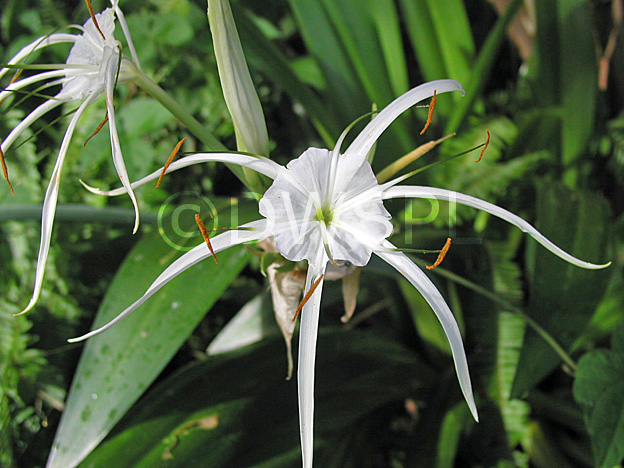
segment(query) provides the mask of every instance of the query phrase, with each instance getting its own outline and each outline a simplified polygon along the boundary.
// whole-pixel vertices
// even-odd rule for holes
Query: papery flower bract
[[[173,163],[168,171],[207,161],[219,161],[246,166],[275,180],[260,201],[260,212],[265,218],[213,237],[212,244],[216,253],[234,245],[274,236],[278,252],[287,259],[293,261],[306,260],[309,264],[304,292],[314,291],[303,307],[300,330],[298,380],[301,442],[304,468],[311,468],[313,451],[314,373],[321,295],[325,272],[329,264],[365,266],[374,253],[401,273],[426,299],[439,319],[449,341],[461,390],[474,417],[478,419],[466,357],[458,325],[443,297],[426,274],[386,239],[392,232],[391,216],[384,207],[383,199],[405,197],[449,200],[482,210],[516,225],[557,256],[580,267],[594,269],[606,267],[581,261],[559,248],[521,218],[493,204],[470,196],[435,188],[397,185],[404,177],[379,185],[366,156],[384,130],[405,110],[436,93],[463,91],[460,84],[453,80],[438,80],[414,88],[392,102],[369,123],[342,155],[340,149],[344,133],[333,150],[310,148],[284,167],[266,158],[231,153],[195,154]],[[212,254],[203,243],[176,261],[161,274],[143,296],[108,324],[72,341],[84,340],[107,329],[132,312],[172,278]],[[132,185],[137,187],[157,178],[161,172],[157,171]],[[126,192],[124,188],[105,192],[90,188],[93,192],[105,195],[118,195]]]
[[[139,215],[137,200],[131,187],[122,154],[116,126],[113,99],[115,82],[131,79],[140,68],[133,43],[124,17],[118,5],[118,0],[112,0],[112,7],[95,16],[99,31],[91,17],[83,26],[75,25],[71,27],[81,30],[83,34],[52,34],[38,39],[25,47],[7,63],[12,67],[19,67],[20,62],[36,51],[55,44],[64,43],[74,43],[65,64],[61,65],[56,69],[20,79],[8,85],[0,94],[0,102],[17,92],[31,85],[51,80],[36,91],[59,84],[63,86],[58,93],[37,107],[16,126],[3,141],[1,146],[2,152],[6,155],[7,151],[23,132],[42,116],[61,105],[73,102],[80,102],[66,129],[46,192],[43,207],[40,249],[38,257],[33,295],[28,305],[21,313],[25,313],[34,307],[40,294],[49,251],[52,230],[58,198],[62,171],[69,144],[78,121],[87,107],[105,93],[113,161],[121,182],[127,191],[135,208],[135,223],[133,233],[138,229]],[[121,54],[121,43],[114,38],[116,16],[120,22],[131,52],[132,59]],[[12,68],[1,68],[0,73],[1,78]]]

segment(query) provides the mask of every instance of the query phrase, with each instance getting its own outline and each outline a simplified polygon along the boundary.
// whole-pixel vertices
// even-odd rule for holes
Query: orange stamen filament
[[[431,124],[433,114],[437,100],[437,93],[435,89],[434,92],[430,105],[429,103],[429,110],[427,119],[426,123],[424,127],[420,133],[420,135],[423,135]]]
[[[180,149],[182,145],[187,139],[188,138],[183,138],[183,139],[179,141],[173,150],[166,162],[163,168],[160,176],[158,180],[155,188],[158,188],[166,172],[170,165],[173,161],[180,150]]]
[[[301,302],[300,303],[296,311],[292,320],[294,322],[297,318],[304,306],[308,301],[311,297],[320,283],[324,276],[324,274],[322,274],[314,283],[310,289],[305,295]]]
[[[94,24],[97,30],[101,35],[104,40],[106,40],[106,38],[99,26],[98,22],[97,22],[93,8],[90,0],[85,0],[91,17]]]
[[[8,170],[4,157],[4,156],[2,151],[0,147],[0,161],[4,175],[13,196],[15,195],[14,190],[8,176]]]
[[[196,222],[205,241],[211,253],[214,258],[216,263],[218,264],[218,260],[215,253],[210,241],[209,235],[205,226],[199,214],[196,214],[195,217]]]
[[[445,244],[441,250],[434,264],[430,266],[426,266],[427,270],[432,270],[439,266],[441,264],[450,248],[451,244],[451,238],[447,238],[447,240]]]
[[[95,136],[100,132],[103,127],[108,121],[109,118],[107,114],[103,120],[98,126],[91,136],[87,138],[83,145],[83,148],[85,148],[88,142]]]
[[[490,140],[490,133],[487,129],[486,132],[487,136],[485,144],[480,154],[479,158],[474,162],[480,162],[489,144]]]

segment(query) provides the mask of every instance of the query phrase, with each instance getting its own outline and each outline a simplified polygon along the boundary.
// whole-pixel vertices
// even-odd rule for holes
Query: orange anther
[[[424,127],[420,133],[420,135],[423,135],[431,124],[433,114],[437,100],[437,93],[435,89],[434,92],[430,105],[429,103],[429,108],[428,115],[426,123]]]
[[[86,139],[83,145],[83,148],[85,148],[87,144],[94,136],[98,134],[103,127],[108,121],[108,113],[103,120],[98,126],[91,136]]]
[[[12,195],[15,195],[12,185],[9,179],[8,173],[8,169],[4,159],[4,156],[2,151],[0,147],[0,164],[1,162],[3,172],[8,184],[11,191]]]
[[[195,217],[196,222],[205,241],[211,253],[214,258],[216,263],[218,264],[218,260],[214,251],[212,245],[210,241],[209,235],[205,226],[199,214],[196,214]]]
[[[155,188],[158,188],[167,170],[180,150],[182,144],[188,139],[186,138],[181,139],[174,148],[172,152],[166,162],[163,168],[160,176],[158,180]]]
[[[90,0],[85,0],[91,17],[94,24],[97,30],[101,35],[104,40],[106,40],[106,38],[99,26],[99,25],[96,19],[94,11],[92,7],[91,2]]]
[[[480,162],[489,144],[490,140],[490,132],[487,130],[486,129],[487,136],[485,144],[480,154],[479,158],[474,162]]]
[[[445,244],[441,250],[434,264],[430,266],[426,266],[427,270],[432,270],[439,266],[442,262],[450,248],[451,244],[451,238],[447,238],[447,240]]]
[[[302,300],[299,305],[296,311],[292,320],[294,322],[304,306],[308,301],[311,297],[316,289],[319,285],[324,276],[324,274],[322,274],[314,283],[308,292],[307,292]]]

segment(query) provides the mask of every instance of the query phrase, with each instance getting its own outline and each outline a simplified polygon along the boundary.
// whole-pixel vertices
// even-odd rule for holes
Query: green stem
[[[526,323],[530,327],[549,345],[570,368],[575,374],[577,370],[577,364],[555,339],[540,325],[532,318],[521,309],[495,293],[463,277],[439,267],[434,270],[439,275],[470,289],[494,302],[498,303],[507,310],[520,316]],[[423,266],[427,263],[419,259],[412,259],[418,264]]]
[[[196,119],[181,105],[156,83],[142,71],[135,67],[133,81],[143,90],[159,102],[174,116],[196,137],[205,145],[207,151],[220,152],[229,152],[229,150],[219,141]],[[246,176],[242,167],[228,163],[227,166],[243,183],[250,190],[255,193]]]
[[[87,205],[76,205],[58,205],[56,212],[55,218],[60,221],[70,221],[88,223],[104,223],[133,225],[135,218],[134,210],[121,208],[97,208]],[[40,205],[5,205],[0,207],[0,222],[10,221],[31,220],[40,220],[42,215],[42,209]],[[142,223],[156,226],[158,218],[157,214],[153,213],[142,213],[141,218]]]
[[[135,76],[133,81],[143,90],[163,105],[173,115],[196,137],[206,145],[208,151],[222,152],[229,150],[220,142],[196,119],[181,105],[156,83],[149,78],[146,74],[137,69]]]

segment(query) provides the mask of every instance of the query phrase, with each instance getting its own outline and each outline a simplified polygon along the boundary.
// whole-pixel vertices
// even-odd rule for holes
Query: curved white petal
[[[454,91],[459,91],[464,92],[460,83],[454,80],[446,79],[425,83],[405,93],[396,99],[387,106],[367,125],[344,153],[344,157],[366,158],[366,156],[374,144],[389,125],[407,109],[424,100],[433,96],[435,90],[437,94]]]
[[[138,231],[140,214],[137,199],[131,187],[122,152],[120,145],[115,118],[115,112],[113,102],[115,80],[119,57],[112,50],[106,64],[105,77],[106,103],[109,121],[108,119],[113,161],[122,185],[126,190],[133,204],[135,212],[135,221],[133,233]]]
[[[71,34],[61,33],[57,33],[46,36],[42,36],[24,47],[12,58],[9,60],[8,65],[15,65],[27,57],[35,51],[49,46],[54,44],[71,42],[75,42],[80,36]],[[2,68],[0,71],[0,78],[2,78],[11,68]]]
[[[401,273],[423,296],[430,305],[441,323],[450,345],[461,390],[475,420],[478,421],[478,414],[472,391],[472,388],[467,361],[459,328],[452,313],[441,294],[424,272],[419,268],[402,252],[393,252],[375,251],[377,255]],[[389,242],[385,242],[384,246],[390,248],[397,248]]]
[[[17,125],[2,142],[1,148],[3,153],[6,153],[9,147],[11,146],[24,130],[28,128],[31,124],[42,116],[65,102],[62,100],[47,100],[36,108]]]
[[[53,70],[33,75],[19,80],[10,84],[0,92],[0,102],[1,102],[10,95],[14,95],[14,91],[19,90],[23,88],[32,84],[52,78],[64,77],[68,74],[68,70],[63,69],[59,70]]]
[[[156,292],[169,282],[180,274],[196,264],[212,255],[207,245],[202,243],[185,254],[174,262],[164,270],[141,297],[112,320],[105,325],[82,336],[67,340],[70,342],[79,342],[101,333],[107,330],[134,311]],[[266,232],[267,220],[258,220],[241,226],[241,228],[246,228],[249,230],[235,230],[226,232],[218,235],[211,239],[211,244],[215,253],[219,252],[231,247],[245,242],[257,240],[268,236]]]
[[[129,29],[125,16],[122,11],[119,7],[117,2],[112,2],[113,6],[117,19],[118,19],[129,48],[133,63],[141,70],[141,66],[139,60]]]
[[[423,198],[443,200],[457,203],[476,208],[489,213],[506,221],[516,226],[528,234],[544,247],[559,257],[568,262],[577,266],[588,269],[601,269],[609,266],[611,262],[604,264],[595,264],[583,261],[566,252],[549,240],[534,227],[529,223],[518,216],[491,203],[471,196],[452,191],[430,187],[414,186],[394,186],[384,191],[382,197],[386,199],[407,197],[414,198]]]
[[[278,171],[283,170],[282,166],[267,158],[234,153],[198,153],[180,159],[172,163],[167,169],[165,174],[193,165],[208,162],[220,162],[244,166],[273,179],[277,176]],[[93,193],[106,196],[117,196],[127,193],[126,188],[124,187],[107,191],[98,189],[90,186],[81,181],[81,182],[86,189]],[[158,179],[162,173],[162,169],[160,169],[130,185],[134,189],[138,188],[150,182]]]
[[[316,348],[323,279],[321,279],[312,295],[301,310],[301,320],[298,359],[298,393],[300,425],[300,433],[302,448],[303,468],[312,468],[313,454],[314,391]],[[310,263],[308,270],[304,292],[305,295],[325,271],[327,260],[323,247],[318,250],[316,264]]]
[[[43,205],[42,214],[41,237],[36,270],[33,295],[26,308],[17,315],[24,314],[33,308],[37,302],[40,295],[48,257],[55,214],[57,203],[63,166],[67,151],[70,142],[76,125],[87,106],[91,104],[90,99],[82,103],[73,116],[69,124],[62,141],[57,160],[55,164],[45,196]]]

